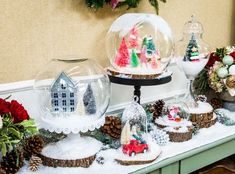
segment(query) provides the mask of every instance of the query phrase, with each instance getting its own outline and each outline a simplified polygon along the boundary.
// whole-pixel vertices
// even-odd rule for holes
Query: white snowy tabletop
[[[103,153],[103,158],[104,156],[105,161],[104,165],[99,165],[96,161],[88,168],[57,168],[47,167],[41,166],[37,172],[31,172],[28,168],[28,164],[24,164],[26,165],[17,173],[20,174],[77,174],[92,174],[97,173],[108,174],[112,173],[113,174],[122,174],[129,173],[148,167],[162,163],[160,167],[163,165],[162,161],[176,158],[176,157],[180,155],[189,153],[192,149],[200,149],[206,145],[213,144],[216,142],[222,141],[223,139],[227,138],[235,139],[235,126],[226,126],[219,123],[216,123],[213,127],[200,129],[199,133],[190,140],[185,142],[179,143],[175,143],[169,142],[166,146],[162,146],[162,152],[158,159],[152,163],[143,165],[129,166],[123,166],[116,163],[112,157],[112,154],[108,153]],[[181,159],[176,159],[179,160]]]

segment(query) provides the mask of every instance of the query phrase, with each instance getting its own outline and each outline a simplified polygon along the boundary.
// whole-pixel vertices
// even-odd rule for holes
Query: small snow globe
[[[113,22],[107,34],[106,39],[106,46],[107,54],[111,64],[111,67],[108,68],[108,72],[112,75],[123,75],[134,78],[132,75],[140,75],[137,77],[142,77],[144,78],[149,75],[152,77],[162,74],[166,69],[169,63],[172,54],[173,46],[172,32],[167,22],[163,19],[155,14],[128,13],[121,16]]]
[[[188,102],[190,107],[194,107],[197,106],[192,85],[195,78],[203,68],[204,68],[208,61],[210,52],[210,48],[208,44],[202,39],[203,31],[203,27],[201,23],[197,21],[194,15],[192,15],[191,20],[186,23],[185,23],[183,31],[183,38],[175,44],[175,53],[176,61],[179,66],[184,72],[186,76],[189,81],[188,86],[189,89],[186,97],[186,101]]]
[[[176,142],[180,142],[185,141],[191,139],[192,135],[192,128],[193,126],[191,121],[189,121],[190,117],[189,109],[186,103],[176,100],[175,101],[168,104],[166,106],[163,111],[163,113],[162,117],[160,117],[156,118],[155,123],[157,126],[159,128],[165,131],[169,134],[170,141]]]
[[[102,67],[98,65],[95,61],[88,59],[78,59],[75,57],[63,59],[54,59],[47,64],[36,76],[34,87],[40,106],[40,121],[43,128],[59,133],[63,132],[67,134],[73,132],[73,133],[84,132],[97,128],[104,123],[104,114],[109,104],[110,92],[110,82]]]
[[[187,105],[187,104],[182,101],[180,101],[176,100],[172,102],[166,105],[166,106],[163,110],[163,116],[166,116],[168,120],[176,122],[180,122],[184,120],[189,120],[190,115],[189,113],[189,109]]]

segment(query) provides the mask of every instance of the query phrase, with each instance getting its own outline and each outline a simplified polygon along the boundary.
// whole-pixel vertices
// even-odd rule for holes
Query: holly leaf
[[[25,127],[25,128],[34,126],[35,124],[34,120],[32,119],[28,119],[30,120],[25,120],[19,123],[18,124]]]
[[[27,132],[31,134],[35,134],[38,133],[38,129],[36,127],[32,126],[31,127],[27,127],[26,130]]]
[[[22,134],[17,130],[12,127],[8,128],[8,130],[9,134],[10,133],[19,139],[23,138],[22,137]]]
[[[7,152],[6,144],[3,142],[1,144],[1,150],[2,156],[5,156]]]
[[[222,48],[216,48],[216,50],[215,55],[216,55],[221,58],[223,58],[226,54],[226,48],[224,47]]]

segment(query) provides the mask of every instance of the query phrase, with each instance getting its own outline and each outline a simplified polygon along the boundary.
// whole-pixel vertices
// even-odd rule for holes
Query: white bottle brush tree
[[[124,126],[121,133],[121,144],[124,144],[122,145],[127,144],[130,142],[131,137],[131,133],[129,121],[127,121]]]

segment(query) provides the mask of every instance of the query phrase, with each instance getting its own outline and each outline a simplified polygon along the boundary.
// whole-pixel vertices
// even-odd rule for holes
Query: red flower
[[[219,57],[213,53],[211,53],[209,59],[208,63],[206,65],[207,68],[212,67],[216,61],[221,61],[220,57]]]
[[[232,56],[235,62],[235,51],[231,53],[230,52],[230,56]]]
[[[1,98],[0,99],[0,115],[1,115],[5,114],[10,113],[10,103]]]
[[[28,120],[29,118],[29,116],[27,112],[22,105],[17,102],[16,100],[12,100],[11,103],[10,109],[12,117],[13,117],[13,122],[16,123],[21,122],[25,120]]]

